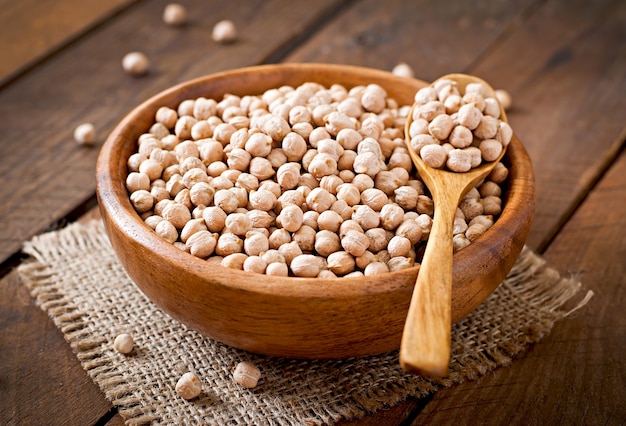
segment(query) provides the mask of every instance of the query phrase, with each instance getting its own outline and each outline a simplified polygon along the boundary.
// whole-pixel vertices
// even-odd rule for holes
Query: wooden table
[[[520,0],[516,1],[348,0],[185,1],[191,20],[184,28],[165,27],[161,19],[165,0],[57,0],[53,2],[0,0],[0,307],[0,424],[123,424],[122,418],[88,377],[55,325],[35,304],[13,270],[22,259],[21,243],[44,230],[54,229],[93,211],[96,204],[94,169],[99,146],[115,124],[133,106],[166,87],[203,74],[248,65],[281,62],[327,62],[359,65],[390,70],[399,62],[408,62],[420,79],[431,80],[450,71],[478,74],[496,87],[509,90],[515,103],[509,119],[532,157],[537,177],[537,212],[527,244],[564,275],[578,277],[595,295],[589,305],[556,325],[550,335],[509,366],[487,376],[419,400],[415,399],[349,424],[370,425],[415,424],[524,424],[613,425],[626,423],[626,305],[626,155],[623,150],[626,133],[626,1]],[[132,50],[144,51],[153,61],[150,75],[132,79],[121,70],[121,56]],[[215,44],[209,36],[214,22],[232,18],[240,32],[239,42],[227,46]],[[75,125],[87,121],[96,124],[99,143],[93,148],[78,147],[71,138]]]

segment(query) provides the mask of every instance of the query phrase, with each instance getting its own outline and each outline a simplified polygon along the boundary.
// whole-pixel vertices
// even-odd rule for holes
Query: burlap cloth
[[[110,245],[101,222],[96,220],[83,224],[72,224],[63,229],[37,236],[25,244],[23,251],[33,257],[18,268],[21,278],[37,302],[61,330],[88,374],[116,407],[128,424],[233,424],[306,425],[331,424],[343,419],[354,419],[400,402],[410,396],[422,397],[442,388],[477,378],[498,367],[509,364],[515,357],[547,334],[555,322],[568,314],[566,303],[580,292],[581,284],[574,279],[564,279],[529,249],[525,249],[508,277],[480,307],[452,328],[453,353],[449,376],[442,380],[429,380],[405,374],[399,366],[397,351],[376,356],[338,360],[291,360],[263,356],[235,349],[201,336],[163,313],[136,288],[123,269]],[[232,369],[239,361],[251,361],[261,369],[262,377],[257,388],[247,390],[232,381]],[[177,396],[174,389],[177,380],[186,371],[196,372],[203,382],[204,392],[196,399],[188,402]],[[135,338],[136,348],[129,357],[117,353],[112,346],[115,335],[126,331]],[[576,307],[585,303],[592,293],[588,293]]]

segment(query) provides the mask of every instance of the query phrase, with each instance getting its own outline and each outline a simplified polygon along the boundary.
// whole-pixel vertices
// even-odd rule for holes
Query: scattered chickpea
[[[123,69],[129,74],[135,76],[141,76],[147,73],[149,69],[150,63],[148,57],[144,54],[140,52],[132,52],[127,54],[123,57],[122,64]]]
[[[395,67],[391,70],[393,74],[401,77],[412,78],[414,77],[414,73],[413,69],[407,64],[402,62],[394,66]]]
[[[134,340],[131,335],[126,333],[122,333],[117,336],[114,340],[113,345],[114,349],[118,352],[126,355],[132,353],[134,346]]]
[[[171,3],[166,6],[163,13],[163,20],[167,25],[174,26],[181,26],[186,23],[187,17],[187,12],[184,6],[176,3]]]
[[[260,370],[253,364],[249,362],[240,362],[234,370],[233,374],[233,378],[235,382],[243,387],[248,389],[256,387],[261,376]]]
[[[495,92],[496,97],[505,111],[507,111],[511,108],[512,104],[512,98],[509,92],[503,89],[496,89]]]
[[[180,377],[175,386],[175,390],[178,395],[186,400],[190,400],[195,398],[199,396],[202,391],[202,383],[196,374],[191,372],[187,372]]]
[[[221,43],[230,43],[236,41],[238,36],[237,29],[233,21],[229,20],[221,20],[214,25],[212,32],[212,37],[214,41]]]
[[[79,145],[90,146],[94,144],[96,139],[96,133],[94,125],[90,123],[82,123],[75,128],[73,133],[74,139]]]

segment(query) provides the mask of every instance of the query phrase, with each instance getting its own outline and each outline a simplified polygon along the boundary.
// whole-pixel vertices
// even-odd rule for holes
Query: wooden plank
[[[626,242],[624,230],[626,226],[626,152],[619,159],[548,248],[545,257],[549,265],[558,269],[565,276],[572,275],[580,279],[585,289],[593,290],[595,294],[588,305],[557,323],[549,335],[509,367],[500,369],[476,382],[467,383],[450,390],[438,392],[431,402],[416,419],[415,424],[443,424],[454,418],[457,425],[484,423],[518,425],[562,424],[591,425],[620,425],[626,418],[626,357],[626,323],[623,311],[626,298]]]
[[[352,5],[346,13],[336,18],[287,58],[291,62],[325,62],[358,65],[381,69],[390,70],[398,63],[405,62],[413,68],[416,77],[427,81],[431,81],[444,74],[466,70],[494,44],[507,33],[536,1],[530,0],[511,2],[473,0],[469,1],[442,2],[435,0],[392,0],[383,2],[376,0],[363,0]]]
[[[41,231],[93,195],[95,188],[94,172],[98,149],[82,149],[73,142],[72,133],[75,126],[86,121],[95,123],[101,143],[112,128],[132,107],[154,94],[181,81],[220,70],[261,63],[269,56],[274,55],[293,39],[338,6],[337,0],[321,0],[312,4],[304,0],[289,2],[277,0],[261,2],[222,2],[215,0],[187,4],[191,22],[183,28],[172,28],[164,26],[161,16],[165,1],[142,2],[106,25],[99,26],[88,35],[0,92],[0,138],[0,174],[6,183],[0,187],[0,263],[19,250],[22,241]],[[144,51],[152,60],[152,73],[142,78],[134,78],[121,71],[121,60],[124,54],[134,50]],[[216,21],[232,17],[241,32],[239,41],[231,45],[219,45],[211,40],[210,30]]]
[[[59,0],[42,2],[38,0],[24,0],[18,1],[0,0],[0,85],[23,70],[75,38],[106,18],[137,0],[110,0],[105,2],[98,0]]]
[[[79,424],[95,424],[112,406],[85,372],[61,333],[30,296],[26,287],[22,285],[16,272],[12,272],[0,281],[0,340],[2,347],[0,357],[0,424],[41,424],[52,425]]]
[[[526,146],[534,163],[537,183],[537,208],[535,222],[528,240],[529,245],[542,251],[550,241],[617,153],[621,142],[621,136],[626,129],[623,112],[626,108],[626,43],[626,3],[619,0],[587,1],[551,0],[535,10],[524,25],[519,26],[497,45],[493,47],[477,65],[470,68],[471,72],[481,75],[497,87],[506,88],[512,93],[514,107],[509,115],[511,124]]]

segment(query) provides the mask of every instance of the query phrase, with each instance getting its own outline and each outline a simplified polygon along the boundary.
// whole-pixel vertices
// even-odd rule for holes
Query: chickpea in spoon
[[[490,173],[504,155],[513,133],[494,91],[485,81],[473,76],[462,74],[451,74],[442,77],[416,93],[415,102],[407,118],[405,129],[405,139],[409,153],[421,177],[431,193],[434,203],[434,220],[412,297],[403,333],[400,350],[400,364],[407,372],[440,378],[447,374],[451,348],[451,300],[453,245],[453,226],[456,209],[463,195],[480,182]]]

